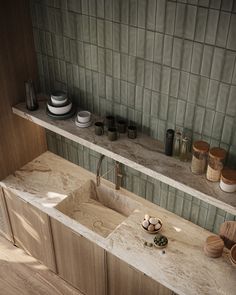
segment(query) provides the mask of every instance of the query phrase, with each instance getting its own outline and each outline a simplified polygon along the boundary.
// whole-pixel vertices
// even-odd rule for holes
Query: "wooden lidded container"
[[[207,157],[210,145],[207,142],[203,141],[195,141],[193,145],[193,153],[192,158],[191,169],[192,173],[197,174],[203,174],[205,171],[207,161]]]
[[[231,193],[236,191],[236,170],[228,169],[223,169],[221,173],[220,186],[220,187],[223,191]]]
[[[208,257],[217,258],[221,256],[222,256],[224,245],[224,243],[222,239],[218,236],[216,236],[212,235],[207,238],[205,243],[204,246],[204,251],[205,253]]]
[[[226,248],[231,249],[234,244],[236,244],[236,221],[226,221],[220,225],[219,235],[223,240]]]
[[[211,181],[214,182],[216,182],[220,180],[221,172],[223,168],[226,155],[226,151],[223,149],[218,147],[214,147],[209,150],[208,164],[207,169],[206,178]]]

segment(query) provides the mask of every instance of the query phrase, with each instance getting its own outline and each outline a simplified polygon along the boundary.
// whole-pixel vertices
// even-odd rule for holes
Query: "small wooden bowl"
[[[142,229],[146,232],[150,234],[155,234],[159,232],[162,228],[163,224],[161,220],[162,219],[160,219],[156,217],[154,217],[158,219],[160,224],[161,224],[161,227],[157,230],[152,231],[148,231],[145,227],[144,228],[141,222],[141,225]],[[153,218],[153,216],[150,216],[150,218]],[[143,221],[145,220],[144,218]]]
[[[161,234],[159,234],[160,238],[162,237],[166,238],[167,242],[165,245],[160,246],[156,244],[154,240],[155,240],[155,236],[153,242],[154,246],[160,249],[166,248],[168,244],[168,238],[165,236]]]
[[[236,266],[236,244],[231,248],[230,253],[230,257],[229,255],[231,263],[235,266]]]

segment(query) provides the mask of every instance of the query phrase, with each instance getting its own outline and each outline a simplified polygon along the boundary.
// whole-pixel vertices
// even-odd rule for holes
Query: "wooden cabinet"
[[[4,236],[4,237],[12,242],[13,242],[13,237],[10,223],[7,209],[4,195],[3,190],[0,186],[0,234]]]
[[[105,250],[98,246],[94,243],[74,232],[63,224],[52,218],[51,219],[52,230],[57,263],[58,273],[61,277],[85,294],[88,295],[106,295],[106,271]]]
[[[107,272],[108,278],[107,289],[108,287],[107,294],[110,295],[122,295],[126,294],[133,295],[142,295],[146,294],[151,295],[170,295],[174,294],[172,291],[153,280],[147,276],[111,254],[107,253]]]
[[[48,267],[53,271],[56,272],[56,268],[54,250],[51,232],[50,220],[48,215],[28,203],[8,190],[4,189],[4,193],[9,215],[11,225],[14,239],[15,245],[19,247],[40,261]]]

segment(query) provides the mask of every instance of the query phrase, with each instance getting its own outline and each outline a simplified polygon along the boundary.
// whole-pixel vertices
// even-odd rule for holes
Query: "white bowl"
[[[88,111],[79,111],[77,114],[78,122],[81,123],[86,123],[90,121],[91,117],[91,113]]]
[[[72,106],[72,102],[68,100],[68,103],[66,105],[60,106],[53,106],[51,102],[49,100],[47,104],[48,109],[52,114],[59,115],[63,115],[67,113],[71,110]]]
[[[58,100],[52,97],[51,96],[51,101],[53,106],[61,106],[65,104],[66,104],[67,100],[67,98],[63,100]]]
[[[67,94],[65,92],[61,91],[55,91],[55,92],[51,94],[51,98],[53,98],[53,99],[58,101],[58,100],[62,101],[60,100],[65,100],[67,98]]]
[[[81,128],[86,128],[90,126],[91,126],[92,121],[91,121],[84,123],[78,122],[78,120],[76,117],[75,122],[76,126],[80,127]]]

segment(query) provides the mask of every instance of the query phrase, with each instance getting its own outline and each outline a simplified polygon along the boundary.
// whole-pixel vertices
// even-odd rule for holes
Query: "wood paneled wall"
[[[0,179],[2,179],[14,171],[46,150],[45,130],[28,121],[22,119],[17,116],[12,114],[11,106],[21,101],[25,101],[25,94],[24,81],[30,78],[36,81],[37,77],[37,66],[30,15],[29,0],[16,1],[12,0],[8,0],[0,2]]]

